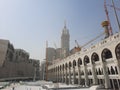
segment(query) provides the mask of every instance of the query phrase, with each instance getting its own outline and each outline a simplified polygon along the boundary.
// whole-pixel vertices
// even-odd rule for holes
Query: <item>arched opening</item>
[[[87,55],[84,57],[84,65],[88,65],[86,64],[90,63],[89,58]]]
[[[110,50],[106,48],[106,50],[105,48],[102,52],[102,56],[101,54],[102,58],[102,59],[104,62],[107,58],[108,59],[112,58],[112,54]]]
[[[64,67],[64,63],[62,66],[63,71],[65,68]]]
[[[58,72],[60,70],[58,65]]]
[[[68,68],[68,64],[66,62],[65,67],[66,70]]]
[[[76,65],[76,61],[74,59],[73,64],[73,69]]]
[[[115,71],[111,65],[111,74],[115,74]]]
[[[102,73],[99,67],[99,75],[102,75]]]
[[[65,77],[64,79],[65,74],[64,69],[65,69],[65,65],[63,63],[62,67],[63,71],[63,81],[61,82],[65,82]]]
[[[119,61],[120,59],[120,44],[118,44],[115,49],[116,57]]]
[[[69,68],[73,67],[72,66],[71,62],[69,62]]]
[[[97,76],[99,74],[97,68],[96,71]]]
[[[118,73],[118,71],[116,66],[115,65],[115,71],[117,75]]]
[[[97,61],[99,61],[99,57],[97,53],[94,52],[91,57],[92,64],[93,64]]]
[[[81,64],[82,66],[82,61],[80,57],[78,60],[78,66],[79,68]]]
[[[110,75],[111,74],[108,66],[107,70],[108,68],[108,74]]]
[[[62,70],[62,66],[60,64],[60,72]]]

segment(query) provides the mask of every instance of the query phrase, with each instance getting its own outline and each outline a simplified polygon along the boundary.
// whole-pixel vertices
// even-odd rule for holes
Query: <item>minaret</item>
[[[69,54],[69,44],[70,38],[69,31],[66,26],[66,20],[64,23],[64,27],[62,31],[61,40],[61,50],[62,48],[61,53],[61,57],[63,58],[68,56]]]

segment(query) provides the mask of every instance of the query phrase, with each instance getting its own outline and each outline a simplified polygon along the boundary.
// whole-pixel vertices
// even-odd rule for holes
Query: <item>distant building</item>
[[[22,49],[14,49],[13,45],[8,41],[10,40],[6,40],[0,39],[0,81],[2,80],[6,80],[21,79],[33,79],[36,74],[36,78],[39,79],[40,75],[39,77],[39,60],[31,59],[33,60],[29,59],[29,53]]]
[[[48,47],[47,50],[47,55],[48,59],[47,57],[48,61],[53,61],[51,60],[55,59],[56,55],[56,50],[54,48]]]
[[[0,39],[0,66],[1,68],[4,64],[4,61],[12,61],[13,59],[14,49],[13,45],[8,41],[10,40],[4,40]]]
[[[17,62],[29,60],[29,53],[22,49],[15,49],[14,57],[14,61],[18,61]]]
[[[46,56],[47,54],[47,59],[49,62],[50,65],[50,61],[56,60],[60,59],[59,60],[64,58],[68,56],[69,54],[70,56],[70,49],[69,51],[70,46],[69,42],[70,44],[70,36],[69,31],[66,26],[66,22],[64,25],[63,31],[62,29],[61,42],[61,48],[55,48],[57,49],[50,47],[47,48]],[[51,63],[52,63],[52,62],[51,61]]]
[[[61,50],[62,48],[61,55],[62,53],[61,57],[63,58],[68,56],[69,55],[69,51],[70,43],[69,45],[70,39],[69,30],[67,29],[66,24],[66,22],[62,31],[61,40]]]
[[[33,59],[29,59],[29,62],[32,63],[33,67],[34,67],[33,70],[34,71],[33,74],[34,79],[40,79],[40,60]]]
[[[56,51],[56,57],[54,59],[62,58],[61,57],[61,51],[62,49],[61,48],[57,48]]]
[[[40,80],[45,80],[46,76],[46,62],[44,61],[42,61],[40,67]]]

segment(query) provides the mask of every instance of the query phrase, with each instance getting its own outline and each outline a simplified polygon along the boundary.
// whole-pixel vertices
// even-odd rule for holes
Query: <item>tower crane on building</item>
[[[109,24],[108,29],[109,27],[110,35],[113,35],[112,29],[109,17],[108,13],[107,6],[112,7],[114,10],[115,15],[117,22],[119,30],[120,30],[120,24],[117,14],[116,10],[119,10],[120,12],[120,8],[116,7],[115,6],[114,1],[112,0],[112,3],[113,5],[106,4],[106,0],[104,0],[104,7],[107,18],[107,20]]]
[[[83,45],[81,47],[78,43],[76,39],[75,42],[77,46],[78,47],[75,47],[76,52],[77,51],[81,51],[82,48],[88,45],[92,42],[99,38],[106,33],[104,32],[100,34],[94,38]]]

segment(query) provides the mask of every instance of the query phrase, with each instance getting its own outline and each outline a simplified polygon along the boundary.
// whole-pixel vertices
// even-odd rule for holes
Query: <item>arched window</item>
[[[91,57],[92,64],[93,64],[97,61],[99,61],[99,57],[97,53],[94,52]]]
[[[112,54],[110,50],[106,48],[106,50],[105,48],[102,52],[102,60],[105,61],[107,59],[112,58]]]
[[[73,67],[77,66],[76,65],[76,61],[74,59],[73,61]]]
[[[84,57],[84,65],[88,64],[89,62],[90,64],[89,57],[87,55]]]
[[[116,55],[116,58],[120,60],[120,45],[119,43],[116,47],[115,51]]]
[[[80,57],[78,60],[78,66],[82,65],[82,61]]]

